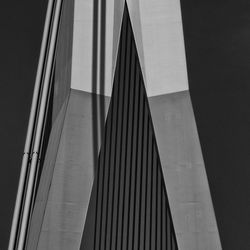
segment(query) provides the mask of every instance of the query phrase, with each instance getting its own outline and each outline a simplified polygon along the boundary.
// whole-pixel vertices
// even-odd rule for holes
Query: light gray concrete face
[[[71,82],[71,88],[85,91],[90,93],[94,92],[100,94],[111,96],[114,72],[120,30],[125,0],[110,0],[106,1],[80,0],[75,0],[74,24],[73,41],[72,73]],[[93,83],[94,79],[96,76],[96,83]],[[93,90],[93,84],[96,85]],[[93,71],[95,72],[93,78]]]
[[[130,15],[143,74],[148,96],[152,96],[180,91],[187,90],[188,86],[184,44],[181,12],[179,0],[161,0],[157,1],[149,0],[127,0],[128,7]],[[75,0],[73,46],[71,88],[90,92],[94,92],[103,94],[107,96],[111,96],[115,64],[120,30],[125,0],[111,0],[105,1],[105,11],[103,11],[104,5],[102,1],[80,0]],[[93,70],[96,70],[96,86],[93,90]],[[101,76],[101,71],[105,71],[105,76]],[[96,59],[98,64],[93,63]],[[93,12],[97,10],[96,16]],[[103,90],[101,86],[105,86]]]
[[[100,134],[100,119],[97,124],[93,124],[93,116],[100,117],[100,110],[98,105],[96,110],[93,101],[93,95],[82,91],[71,90],[63,127],[54,168],[52,175],[50,187],[41,229],[39,236],[38,245],[37,249],[70,250],[79,249],[87,211],[95,172],[95,166],[101,142],[100,139],[95,141],[93,136],[94,132]],[[103,100],[103,104],[109,106],[109,98],[107,97]],[[43,184],[42,182],[39,188],[44,189]],[[95,155],[95,147],[97,150],[97,155]],[[97,96],[97,99],[101,97]]]
[[[71,69],[72,59],[72,52],[73,30],[73,25],[74,5],[74,1],[64,1],[63,3],[62,14],[60,24],[56,53],[55,72],[54,80],[53,113],[53,120],[56,118],[57,114],[61,108],[61,107],[65,100],[68,96],[70,91]]]
[[[178,244],[179,250],[222,250],[217,226],[212,202],[206,173],[200,145],[195,121],[189,93],[189,91],[182,92],[158,96],[149,98],[149,104],[157,143],[165,181],[170,206]]]
[[[184,43],[180,2],[179,0],[127,0],[130,16],[135,37],[136,44],[143,73],[145,86],[146,86],[148,96],[153,96],[187,90],[188,86],[185,52]]]

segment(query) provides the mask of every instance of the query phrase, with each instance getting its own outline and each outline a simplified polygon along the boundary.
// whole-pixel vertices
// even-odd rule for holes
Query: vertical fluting
[[[151,117],[146,93],[132,29],[128,13],[127,6],[125,6],[120,38],[116,69],[114,79],[112,95],[104,132],[104,138],[99,155],[97,173],[94,182],[87,218],[92,220],[94,227],[90,227],[91,223],[87,222],[84,231],[89,232],[83,234],[81,249],[108,250],[148,250],[177,249],[177,245],[166,191]],[[90,235],[91,239],[84,239],[85,235]],[[94,212],[89,210],[94,208]]]

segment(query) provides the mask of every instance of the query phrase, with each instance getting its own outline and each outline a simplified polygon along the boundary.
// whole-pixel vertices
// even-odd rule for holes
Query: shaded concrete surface
[[[48,197],[49,190],[51,181],[53,175],[54,167],[57,155],[58,147],[62,130],[66,111],[68,102],[68,97],[64,103],[53,124],[50,134],[49,140],[43,165],[41,166],[42,170],[39,185],[35,202],[32,214],[31,219],[27,241],[27,249],[31,250],[36,249],[42,224],[43,222],[44,213]]]
[[[221,245],[212,202],[206,173],[195,122],[189,92],[185,91],[171,94],[158,96],[149,98],[149,102],[154,128],[166,185],[175,230],[179,249],[182,250],[217,250],[221,249]]]
[[[47,201],[41,230],[38,245],[38,249],[56,249],[60,250],[67,249],[79,249],[89,201],[94,175],[94,169],[93,148],[97,146],[99,150],[100,142],[94,142],[92,135],[93,126],[92,121],[92,95],[81,91],[71,90],[69,100],[57,155]],[[105,98],[105,105],[109,106],[109,98]],[[41,188],[45,183],[41,184]]]

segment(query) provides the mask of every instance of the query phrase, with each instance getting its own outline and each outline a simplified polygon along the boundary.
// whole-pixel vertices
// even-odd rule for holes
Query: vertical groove
[[[123,191],[123,196],[122,215],[122,223],[121,225],[122,229],[121,236],[123,240],[124,244],[121,244],[121,248],[122,250],[125,243],[126,243],[124,233],[124,231],[126,235],[126,227],[124,230],[125,225],[126,225],[124,217],[125,215],[125,211],[127,207],[126,204],[129,202],[126,202],[126,192],[128,188],[126,188],[127,180],[128,180],[127,175],[127,171],[129,170],[127,165],[127,161],[129,161],[128,156],[128,152],[129,152],[128,148],[129,138],[132,136],[129,136],[131,132],[131,128],[129,131],[129,128],[131,117],[129,114],[133,109],[130,111],[130,97],[129,99],[131,88],[131,80],[130,82],[131,68],[132,64],[131,63],[131,50],[132,52],[131,45],[131,31],[132,30],[128,29],[129,36],[127,37],[128,41],[128,48],[127,53],[129,54],[128,59],[126,62],[126,73],[128,70],[128,74],[126,74],[126,80],[125,82],[128,86],[128,90],[127,101],[126,106],[127,104],[127,111],[126,118],[127,116],[126,127],[126,138],[125,157],[125,161],[124,165],[125,169],[124,178],[125,178],[124,182]],[[123,248],[126,249],[126,246]]]
[[[111,120],[112,118],[111,124],[111,128],[110,135],[111,141],[109,143],[109,159],[108,163],[109,169],[108,174],[107,195],[108,195],[106,205],[106,217],[105,232],[104,249],[106,248],[107,238],[108,234],[106,233],[108,229],[109,212],[109,208],[110,192],[110,180],[112,165],[110,164],[111,160],[111,154],[112,146],[111,148],[112,143],[111,143],[113,136],[113,124],[114,114],[113,116],[114,109],[113,100],[112,98],[111,105]]]
[[[147,121],[147,125],[146,142],[146,153],[147,153],[145,157],[146,158],[146,162],[145,167],[146,167],[145,172],[146,170],[145,177],[145,195],[144,212],[144,220],[143,235],[143,239],[141,248],[144,249],[146,249],[146,238],[147,220],[147,198],[148,184],[147,186],[148,180],[148,171],[149,165],[148,165],[149,147],[149,118],[148,116],[146,117]]]
[[[146,228],[147,234],[146,238],[148,249],[151,249],[151,240],[152,230],[151,232],[152,224],[152,192],[153,174],[153,154],[152,156],[153,149],[152,132],[149,128],[149,151],[152,154],[148,153],[148,188],[147,205],[147,226]],[[148,127],[150,124],[148,120],[148,122]],[[148,119],[149,121],[149,118]]]
[[[130,73],[129,69],[131,68],[129,67],[130,61],[130,52],[131,52],[129,39],[130,35],[130,33],[128,29],[128,23],[126,26],[126,45],[125,58],[125,65],[123,82],[125,86],[125,90],[124,97],[125,95],[124,104],[124,111],[125,115],[123,117],[124,121],[123,122],[124,125],[122,141],[122,158],[121,163],[122,169],[121,174],[122,178],[120,184],[121,188],[120,193],[121,195],[119,205],[119,218],[120,218],[118,227],[119,239],[117,249],[122,249],[123,234],[124,214],[124,202],[125,196],[126,174],[127,149],[128,135],[128,122],[129,118],[128,114],[129,102],[130,82],[128,78],[129,78]]]
[[[96,231],[97,233],[97,225],[98,221],[97,221],[98,205],[98,200],[99,192],[99,188],[97,185],[97,195],[96,204],[95,219],[95,223],[94,238],[94,249],[96,249],[97,236]],[[97,180],[98,185],[99,184],[100,174],[100,161],[98,161],[97,178],[96,176]]]
[[[155,190],[155,250],[157,249],[157,232],[158,212],[157,214],[158,210],[157,212],[158,208],[157,206],[158,204],[158,184],[157,186],[158,176],[157,161],[157,157],[156,159],[155,170],[156,174],[155,179],[155,187],[156,185]],[[156,155],[156,152],[155,153]]]
[[[165,234],[167,233],[166,224],[166,205],[164,192],[163,191],[162,200],[162,207],[163,205],[162,209],[163,213],[162,222],[162,249],[167,249],[167,245],[166,242],[167,238]],[[162,182],[162,190],[163,188],[164,182]]]
[[[159,158],[158,157],[157,168],[157,174],[158,172],[157,179],[157,198],[158,196],[157,203],[157,216],[158,214],[157,221],[157,249],[161,250],[161,219],[162,221],[161,214],[161,178],[160,169],[161,167],[159,162]]]
[[[135,223],[136,203],[136,193],[137,183],[136,179],[137,173],[137,169],[136,165],[138,153],[138,149],[139,133],[139,126],[137,126],[137,134],[136,143],[135,164],[134,184],[134,193],[133,210],[133,219],[132,236],[132,246],[131,246],[134,250],[134,245],[135,227]],[[140,91],[141,87],[139,84],[139,91],[138,106],[139,108],[140,102],[140,96],[141,98]],[[139,118],[140,114],[138,110],[137,117],[137,123],[139,123]],[[138,71],[137,69],[137,76],[139,76]]]
[[[141,166],[137,168],[140,169],[140,181],[138,202],[139,202],[138,221],[139,219],[138,228],[138,246],[138,250],[140,249],[140,239],[141,233],[140,235],[141,225],[141,213],[142,197],[143,173],[144,168],[143,167],[144,143],[144,125],[145,107],[145,102],[143,97],[142,100],[143,104],[142,113],[142,123],[141,134],[142,132],[141,139],[141,153],[140,160]]]
[[[153,224],[152,222],[153,218],[152,214],[153,206],[153,201],[152,203],[153,199],[153,176],[154,168],[153,170],[154,157],[154,153],[152,156],[151,174],[151,178],[150,199],[150,235],[149,248],[152,249],[152,224]],[[152,149],[151,149],[153,153],[154,148],[154,145],[152,142]]]
[[[163,224],[163,220],[164,222],[163,217],[164,219],[163,215],[164,211],[163,210],[163,183],[161,178],[160,184],[161,196],[160,194],[161,200],[160,199],[161,214],[161,223],[160,232],[161,236],[160,239],[161,237],[160,245],[160,249],[163,249],[163,229],[164,231]]]
[[[107,218],[105,244],[105,249],[109,249],[111,246],[111,237],[112,233],[111,229],[112,223],[113,206],[114,188],[113,181],[114,183],[115,169],[114,164],[116,159],[115,148],[116,148],[117,132],[117,125],[116,127],[117,121],[118,105],[113,105],[116,103],[118,94],[118,86],[114,86],[112,95],[114,96],[112,97],[110,105],[111,105],[112,113],[114,112],[113,116],[112,117],[112,127],[111,132],[112,134],[110,144],[111,149],[110,150],[110,167],[109,178],[111,179],[109,183],[109,197],[107,203],[110,207],[107,211],[108,213]],[[115,76],[116,80],[117,76]],[[108,247],[106,247],[106,243]]]
[[[113,219],[114,203],[114,199],[115,191],[114,186],[113,184],[112,189],[112,198],[111,215],[111,221],[110,238],[110,244],[108,249],[111,249],[112,245],[112,239]],[[114,141],[115,140],[114,158],[113,166],[114,168],[113,177],[112,181],[114,185],[115,178],[116,173],[115,162],[116,164],[117,151],[115,150],[117,147],[117,142],[118,130],[117,126],[114,127],[116,127],[115,137]],[[116,105],[116,108],[115,125],[119,124],[118,123],[118,105]],[[113,88],[117,89],[117,98],[119,95],[119,84],[117,87],[115,84]],[[117,60],[120,68],[120,57],[121,51],[119,48],[119,57],[118,55],[119,61]],[[118,78],[117,73],[115,76],[115,81]],[[112,99],[116,96],[114,94]]]
[[[118,217],[114,217],[114,213],[118,215],[118,209],[117,196],[119,196],[119,191],[117,191],[117,185],[119,185],[119,180],[117,184],[117,175],[120,176],[120,170],[119,172],[120,166],[120,156],[121,152],[119,152],[122,132],[122,120],[123,114],[122,116],[123,108],[123,102],[119,101],[122,100],[121,95],[123,98],[123,91],[120,89],[124,87],[121,84],[121,72],[123,69],[122,65],[124,65],[123,59],[124,57],[123,53],[124,47],[124,39],[125,39],[124,35],[125,35],[123,30],[124,28],[124,24],[123,22],[122,27],[120,44],[119,53],[119,68],[117,72],[120,72],[117,76],[117,82],[113,83],[119,86],[119,92],[117,101],[119,102],[114,105],[117,105],[119,111],[117,114],[117,123],[116,121],[117,131],[116,141],[115,156],[114,167],[115,169],[113,177],[113,186],[112,215],[111,232],[111,236],[110,249],[115,249],[116,241],[114,243],[114,240],[116,240],[117,229],[116,231],[115,223],[117,223]],[[124,19],[126,18],[124,14]]]
[[[107,155],[108,153],[108,167],[107,188],[106,211],[106,213],[104,217],[106,219],[104,225],[105,223],[104,227],[105,227],[103,236],[104,238],[104,244],[102,244],[102,245],[105,250],[107,237],[106,231],[107,233],[108,216],[109,198],[109,194],[110,190],[109,189],[110,185],[110,181],[111,163],[110,165],[111,157],[111,144],[110,140],[109,140],[107,140],[107,136],[106,129],[105,132],[105,137],[104,141],[108,141],[109,142],[104,144],[106,145],[106,148],[108,148]],[[108,129],[110,137],[111,138],[112,138],[113,124],[112,120],[110,119],[113,119],[113,113],[114,105],[112,105],[113,103],[113,99],[111,103],[112,107],[111,108],[111,113],[109,117],[108,115],[108,119],[112,121],[111,122],[107,122],[107,127],[111,129],[110,130]]]
[[[130,212],[132,209],[132,204],[131,206],[132,200],[132,193],[134,193],[134,190],[132,190],[132,183],[133,159],[135,150],[134,149],[135,145],[134,141],[136,137],[135,133],[134,125],[135,121],[137,120],[136,113],[136,109],[137,105],[136,100],[139,98],[136,98],[138,91],[135,90],[138,89],[138,85],[134,84],[133,103],[133,111],[132,129],[132,136],[131,141],[132,147],[131,145],[130,160],[130,171],[129,188],[129,192],[128,207],[129,205],[128,212],[128,217],[127,222],[128,220],[127,237],[127,245],[130,250],[132,247],[132,245],[128,244],[132,241],[129,241],[130,237],[130,232],[133,230],[130,230],[130,226],[132,225],[133,220],[131,220],[132,216],[130,216]],[[135,65],[133,78],[135,81],[137,74],[137,68]],[[136,61],[135,55],[133,56],[134,62]],[[134,45],[133,48],[134,50]]]
[[[124,95],[125,85],[124,83],[125,71],[124,69],[126,65],[126,50],[127,44],[125,43],[127,34],[127,22],[124,22],[125,33],[122,42],[122,53],[121,58],[123,59],[122,62],[123,67],[120,68],[120,80],[119,84],[123,85],[122,86],[123,91],[121,92],[122,96],[122,109],[121,118],[120,118],[122,122],[121,125],[121,136],[120,143],[118,144],[122,144],[123,140],[122,135],[123,135],[124,115],[124,106],[125,108],[124,99],[125,99]],[[118,189],[118,202],[117,206],[116,225],[115,249],[119,249],[117,247],[119,236],[118,232],[119,228],[119,222],[120,202],[120,194],[121,184],[120,186],[121,178],[121,174],[122,170],[121,166],[122,162],[121,161],[123,152],[121,150],[119,160],[119,165],[118,163],[119,169]],[[122,149],[123,147],[122,148],[123,144],[119,147]]]
[[[109,248],[111,249],[112,243],[112,238],[113,220],[114,202],[114,197],[115,193],[114,184],[112,187],[112,196],[111,201],[112,199],[111,212],[111,217],[110,240]],[[117,154],[116,150],[114,149],[114,159],[113,164],[114,170],[112,178],[113,185],[115,180],[116,170],[115,165]],[[115,143],[115,148],[117,147],[117,142],[118,130],[117,126],[115,126],[116,130],[115,131],[115,137],[114,139]],[[116,105],[116,108],[115,125],[118,124],[118,105]],[[119,95],[119,85],[117,86],[113,86],[116,87],[117,91],[117,98]],[[119,61],[117,60],[120,68],[120,59]],[[119,49],[119,59],[120,57],[120,53],[121,53]],[[115,78],[116,80],[118,76],[116,74]]]

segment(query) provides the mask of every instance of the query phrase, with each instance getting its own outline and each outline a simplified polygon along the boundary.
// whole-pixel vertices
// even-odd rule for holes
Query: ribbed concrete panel
[[[109,110],[106,122],[104,136],[99,157],[98,167],[94,182],[81,245],[81,250],[122,249],[153,249],[157,250],[168,249],[177,249],[177,245],[161,167],[148,104],[148,100],[145,89],[128,13],[125,6],[118,58],[114,81],[114,86]]]
[[[74,27],[73,42],[72,77],[71,86],[72,88],[92,93],[102,94],[107,96],[111,96],[114,70],[118,46],[118,41],[125,0],[75,0]]]
[[[148,96],[153,96],[186,90],[188,89],[188,83],[187,74],[185,53],[183,33],[181,12],[179,0],[127,0],[130,15],[140,60],[142,67]]]
[[[206,173],[195,122],[190,96],[188,91],[154,97],[149,98],[149,103],[157,142],[166,186],[167,188],[170,206],[173,217],[173,223],[175,228],[178,245],[180,250],[217,250],[221,249],[221,245],[217,226]]]
[[[51,185],[50,187],[41,229],[37,249],[56,249],[60,250],[67,249],[79,249],[86,215],[95,172],[95,161],[96,163],[95,147],[99,151],[100,142],[93,140],[93,134],[96,124],[93,124],[93,116],[100,116],[93,107],[93,95],[82,91],[71,90],[58,150],[57,156],[52,175]],[[109,105],[109,98],[104,98],[104,105]],[[48,189],[48,183],[44,183],[43,188]],[[96,128],[100,130],[100,126]]]

